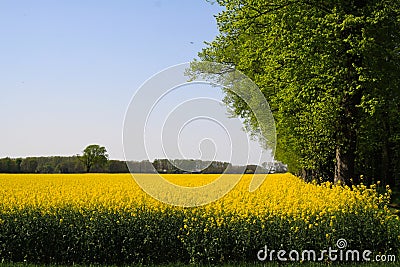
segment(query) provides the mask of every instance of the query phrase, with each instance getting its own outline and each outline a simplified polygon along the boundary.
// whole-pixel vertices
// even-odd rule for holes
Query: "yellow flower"
[[[36,174],[0,174],[0,207],[3,213],[10,213],[27,209],[37,209],[43,214],[57,214],[57,210],[68,208],[83,214],[87,211],[93,211],[93,215],[88,216],[87,220],[93,220],[100,212],[105,211],[116,216],[122,213],[132,216],[141,216],[139,210],[145,206],[145,210],[161,212],[171,211],[184,212],[183,227],[187,232],[197,225],[204,225],[204,233],[213,227],[234,223],[242,219],[250,226],[261,222],[261,229],[266,229],[277,219],[290,222],[293,232],[305,229],[318,228],[328,224],[332,228],[337,220],[336,216],[350,213],[361,217],[366,211],[381,212],[382,222],[391,216],[391,211],[385,206],[389,201],[391,192],[389,186],[385,194],[379,194],[376,190],[376,186],[368,187],[364,185],[356,186],[352,189],[334,185],[329,182],[320,184],[314,183],[307,183],[292,174],[269,174],[262,185],[254,193],[247,190],[254,175],[243,175],[235,188],[222,198],[205,206],[193,208],[172,207],[156,200],[146,194],[129,174],[52,174],[48,175]],[[174,184],[185,186],[200,186],[208,184],[219,178],[220,174],[193,174],[189,175],[169,174],[163,177]],[[230,174],[227,180],[237,178],[236,174]],[[120,216],[114,220],[119,223]],[[226,217],[227,213],[235,216]],[[169,192],[164,192],[167,197]],[[394,216],[397,221],[399,216]],[[60,224],[64,222],[61,218]]]

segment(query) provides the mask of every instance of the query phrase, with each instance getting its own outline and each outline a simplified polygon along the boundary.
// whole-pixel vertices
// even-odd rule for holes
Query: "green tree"
[[[89,173],[93,166],[101,167],[104,166],[108,161],[108,156],[107,151],[105,147],[94,144],[93,145],[89,145],[84,149],[83,154],[82,156],[77,156],[79,160],[83,163],[86,169],[86,172]]]
[[[20,168],[22,172],[27,173],[36,173],[37,171],[38,164],[37,159],[32,157],[28,157],[28,158],[23,159],[20,165]]]
[[[270,104],[276,122],[278,141],[275,155],[278,160],[287,163],[290,171],[299,172],[305,177],[334,177],[334,182],[350,183],[350,179],[358,176],[372,163],[374,171],[385,169],[387,174],[399,169],[399,124],[400,52],[399,48],[400,40],[400,1],[366,0],[349,0],[329,1],[301,0],[297,1],[281,0],[258,1],[254,0],[216,0],[225,10],[216,16],[220,34],[198,55],[202,60],[224,63],[241,71],[252,79],[260,88]],[[253,114],[242,100],[233,94],[228,93],[224,101],[233,109],[235,114],[254,122]],[[385,166],[377,167],[379,161]],[[389,177],[388,182],[393,181],[393,177]]]
[[[20,165],[22,160],[20,158],[16,159],[12,159],[8,157],[0,159],[0,172],[5,173],[19,173],[20,171]]]
[[[125,161],[113,160],[109,160],[108,168],[108,172],[111,173],[129,173],[129,170]]]

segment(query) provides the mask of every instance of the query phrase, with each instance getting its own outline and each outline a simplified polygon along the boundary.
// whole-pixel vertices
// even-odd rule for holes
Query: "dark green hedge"
[[[231,214],[222,214],[223,222],[216,224],[214,215],[200,208],[193,212],[188,209],[172,209],[164,211],[150,211],[144,207],[137,209],[135,214],[119,212],[89,211],[77,211],[64,209],[45,214],[37,210],[26,210],[10,213],[0,213],[0,262],[56,263],[61,264],[132,264],[205,263],[230,263],[257,262],[257,251],[267,245],[272,249],[298,250],[309,249],[318,250],[333,246],[338,238],[346,238],[351,248],[360,250],[367,249],[377,252],[399,255],[399,241],[400,229],[399,221],[395,218],[384,223],[374,215],[363,214],[362,216],[351,214],[337,216],[337,225],[333,226],[336,230],[332,233],[332,225],[324,225],[295,233],[292,227],[308,228],[303,222],[296,222],[281,218],[265,221],[258,217],[238,218]],[[330,231],[332,237],[327,239],[325,234]]]

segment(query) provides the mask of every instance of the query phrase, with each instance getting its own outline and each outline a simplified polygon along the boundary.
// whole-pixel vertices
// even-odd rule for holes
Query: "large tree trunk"
[[[346,150],[340,147],[336,147],[336,153],[335,172],[334,183],[337,184],[339,183],[344,185],[348,185],[351,183],[351,179],[355,179],[354,174],[354,167],[355,155],[354,151],[352,151]]]
[[[396,186],[394,172],[392,165],[392,147],[395,145],[391,143],[389,139],[391,135],[391,128],[388,121],[388,117],[382,116],[383,125],[382,148],[382,159],[381,178],[380,178],[383,183],[392,187]]]
[[[336,137],[335,166],[335,173],[334,182],[335,184],[339,183],[344,185],[348,185],[359,182],[357,177],[355,177],[355,163],[357,144],[357,134],[356,130],[357,126],[357,110],[356,105],[359,103],[360,95],[354,95],[348,98],[343,101],[343,113],[340,114],[339,119]]]

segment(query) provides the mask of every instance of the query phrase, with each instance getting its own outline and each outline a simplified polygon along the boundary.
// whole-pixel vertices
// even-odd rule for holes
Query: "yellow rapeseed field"
[[[183,261],[189,258],[193,262],[223,262],[228,256],[222,248],[226,246],[238,252],[230,259],[252,260],[251,252],[268,242],[277,246],[297,246],[310,245],[323,248],[341,238],[352,240],[354,246],[375,248],[378,252],[397,251],[400,238],[400,229],[399,218],[387,206],[390,196],[390,189],[378,194],[377,185],[367,187],[363,185],[351,188],[333,185],[329,183],[308,183],[290,174],[270,174],[256,191],[249,192],[249,184],[254,175],[243,175],[236,187],[222,198],[204,206],[189,208],[168,205],[160,202],[147,195],[135,182],[131,174],[0,174],[0,239],[8,240],[4,246],[4,251],[0,251],[0,259],[17,259],[33,254],[28,247],[25,255],[16,256],[14,250],[22,249],[10,240],[15,234],[13,228],[17,225],[28,232],[45,230],[39,239],[45,239],[49,235],[49,231],[64,238],[76,238],[71,241],[60,240],[58,246],[68,250],[56,262],[95,262],[100,258],[107,262],[115,262],[116,255],[124,255],[124,261],[155,262],[146,256],[149,252],[131,254],[133,244],[142,250],[144,244],[152,244],[148,249],[154,249],[154,244],[159,243],[169,251],[175,251],[171,257]],[[162,175],[172,183],[189,187],[206,185],[217,179],[219,175],[192,174],[188,175],[172,175]],[[113,250],[99,257],[100,250],[111,246]],[[32,236],[21,235],[21,242],[30,242]],[[122,247],[117,246],[121,240],[127,240]],[[104,245],[111,240],[113,245]],[[171,248],[168,244],[175,244]]]
[[[135,182],[130,174],[0,174],[0,201],[3,211],[10,211],[28,208],[38,208],[45,212],[66,206],[81,209],[97,209],[133,211],[139,206],[145,204],[149,208],[161,210],[168,206],[147,195]],[[260,188],[254,192],[249,192],[248,188],[253,175],[248,174],[243,176],[237,186],[223,198],[206,206],[205,209],[211,209],[215,211],[222,210],[242,215],[250,214],[261,215],[266,214],[284,216],[289,215],[294,218],[305,219],[312,215],[317,215],[321,216],[328,212],[341,211],[345,212],[358,211],[360,207],[366,210],[370,210],[383,213],[386,209],[390,191],[379,195],[375,189],[375,185],[368,188],[362,185],[353,190],[346,187],[334,186],[330,183],[324,183],[320,185],[308,183],[290,174],[269,174]],[[199,186],[207,184],[218,178],[219,174],[192,174],[188,175],[180,174],[167,174],[162,176],[175,184],[186,186]]]

